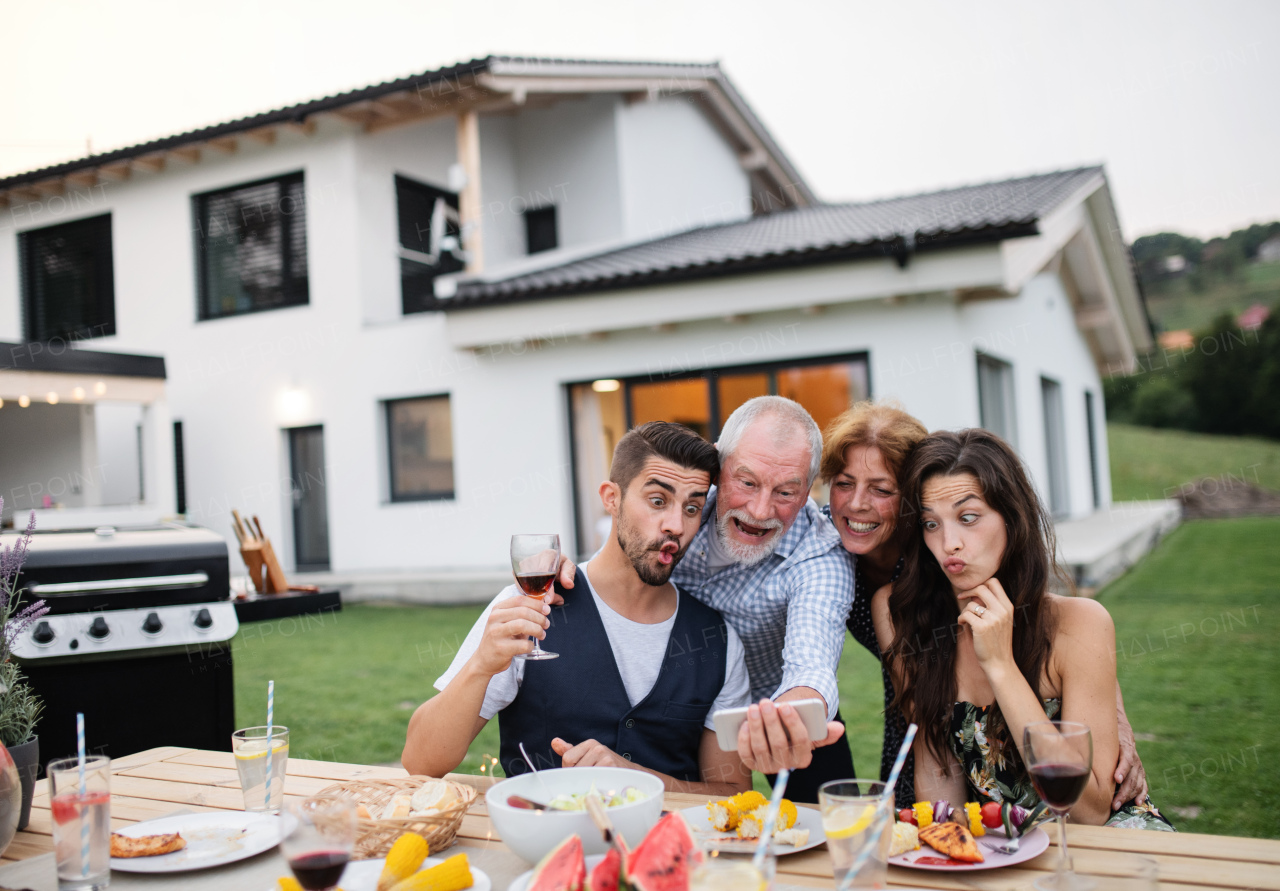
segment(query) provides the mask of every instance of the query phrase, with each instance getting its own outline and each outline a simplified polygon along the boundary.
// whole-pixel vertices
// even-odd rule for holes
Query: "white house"
[[[821,204],[717,66],[488,58],[0,180],[0,335],[17,359],[0,358],[0,484],[8,514],[69,469],[87,481],[74,496],[65,487],[48,519],[70,526],[120,504],[185,516],[228,535],[231,508],[258,515],[289,567],[343,572],[489,570],[503,565],[512,531],[561,531],[568,550],[583,553],[597,544],[596,486],[606,473],[610,447],[627,425],[658,418],[681,420],[713,438],[727,414],[749,396],[773,391],[799,399],[821,423],[864,396],[894,397],[931,427],[988,426],[1016,444],[1057,515],[1080,518],[1111,502],[1100,375],[1130,368],[1152,339],[1103,169],[1091,167],[878,202]],[[17,453],[3,444],[20,428],[49,444]],[[98,362],[80,384],[69,360]],[[52,377],[29,382],[33,352]]]

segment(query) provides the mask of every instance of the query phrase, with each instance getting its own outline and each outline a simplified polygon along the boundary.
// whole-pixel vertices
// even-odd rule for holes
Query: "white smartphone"
[[[746,718],[748,709],[743,707],[723,710],[714,713],[713,720],[719,746],[722,751],[736,751],[739,728]],[[819,741],[826,738],[827,732],[826,706],[822,700],[814,698],[786,702],[796,709],[807,730],[810,739]]]

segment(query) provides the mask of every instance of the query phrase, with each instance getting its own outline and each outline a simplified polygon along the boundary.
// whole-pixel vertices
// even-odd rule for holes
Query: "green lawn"
[[[1280,489],[1280,442],[1257,438],[1221,436],[1116,424],[1107,424],[1113,496],[1118,501],[1155,499],[1174,497],[1178,487],[1206,476],[1215,476],[1222,486],[1238,485],[1240,480],[1268,489]]]
[[[479,606],[429,608],[356,604],[334,614],[244,625],[234,642],[237,726],[265,724],[267,680],[276,680],[276,722],[291,728],[290,753],[296,757],[359,763],[391,762],[400,759],[409,717],[415,707],[434,693],[432,683],[447,668],[456,650],[483,608]],[[476,773],[485,754],[498,755],[497,723],[492,721],[477,739],[462,769]]]
[[[1159,807],[1188,809],[1196,818],[1169,814],[1183,831],[1280,838],[1280,824],[1272,808],[1280,794],[1280,764],[1277,760],[1276,716],[1280,714],[1280,626],[1272,600],[1280,589],[1280,564],[1276,560],[1280,517],[1190,521],[1176,530],[1135,569],[1103,590],[1098,598],[1113,615],[1117,629],[1117,669],[1131,723],[1140,735],[1139,750],[1148,771],[1154,800]]]

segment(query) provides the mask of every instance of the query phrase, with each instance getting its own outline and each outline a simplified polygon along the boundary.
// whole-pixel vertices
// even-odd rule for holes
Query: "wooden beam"
[[[150,173],[157,173],[163,170],[165,166],[165,156],[157,154],[140,157],[132,160],[132,168],[138,170]]]
[[[474,109],[460,112],[457,119],[457,157],[466,174],[466,182],[459,196],[459,213],[465,248],[468,255],[466,271],[471,274],[477,274],[483,271],[483,247],[481,223],[482,209],[479,128],[479,114]]]
[[[170,151],[169,154],[189,164],[195,164],[201,159],[201,150],[195,146],[183,146]]]
[[[226,136],[207,140],[206,144],[211,147],[228,154],[236,152],[238,148],[238,141],[236,137],[232,136]]]
[[[285,122],[280,125],[284,129],[304,135],[309,136],[315,133],[316,129],[316,122],[310,117],[300,121],[291,121]]]
[[[245,132],[243,136],[247,139],[263,145],[270,145],[275,143],[277,134],[274,128],[268,126]]]
[[[55,178],[35,183],[33,186],[34,190],[42,197],[47,197],[61,195],[65,194],[66,188],[65,181],[61,178]]]
[[[128,161],[123,161],[104,165],[98,169],[101,177],[107,180],[116,182],[125,180],[129,178],[131,174],[131,169]]]
[[[91,187],[97,184],[99,180],[98,170],[90,170],[78,171],[71,173],[66,176],[66,180],[70,185],[80,187]]]
[[[340,108],[329,111],[320,113],[332,115],[346,122],[362,127],[367,126],[375,120],[377,116],[370,111],[353,108]]]

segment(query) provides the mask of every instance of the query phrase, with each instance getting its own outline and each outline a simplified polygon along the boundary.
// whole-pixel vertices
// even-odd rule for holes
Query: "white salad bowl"
[[[660,818],[663,808],[663,781],[643,771],[609,767],[579,767],[543,770],[536,774],[528,773],[499,782],[489,789],[485,796],[488,815],[503,842],[525,860],[535,864],[571,834],[581,836],[585,855],[604,854],[609,849],[586,811],[539,811],[512,807],[506,803],[510,796],[516,795],[544,804],[558,794],[586,794],[594,784],[603,797],[631,786],[646,796],[643,800],[606,809],[612,824],[630,847],[635,847]]]

